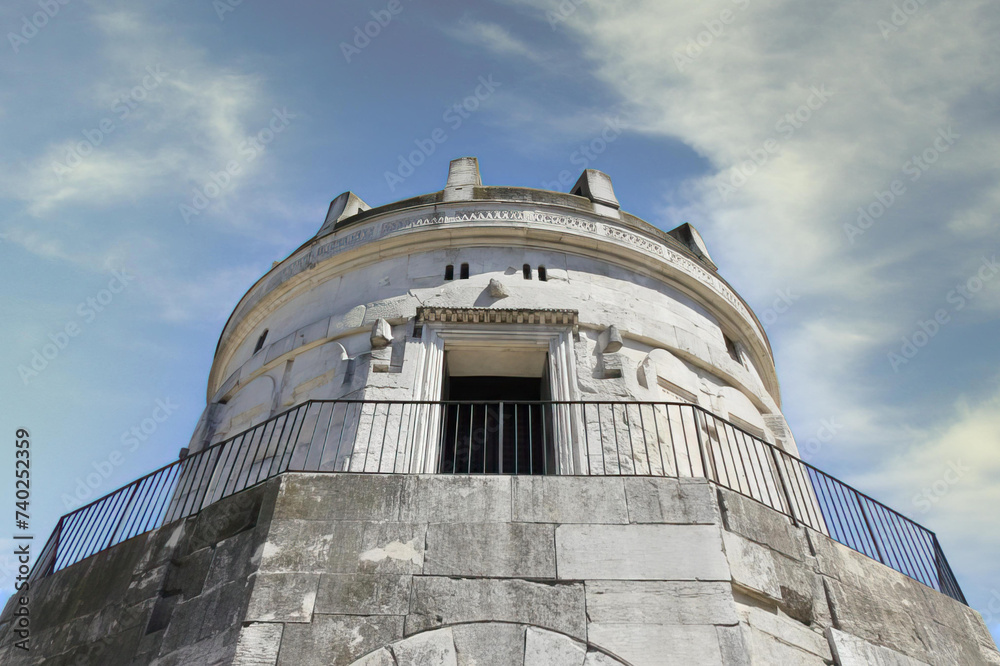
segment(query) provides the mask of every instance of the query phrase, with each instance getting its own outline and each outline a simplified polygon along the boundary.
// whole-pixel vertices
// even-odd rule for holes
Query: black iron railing
[[[208,505],[287,471],[382,473],[618,475],[673,477],[702,477],[782,512],[798,525],[804,525],[956,599],[966,601],[934,533],[884,505],[728,421],[692,404],[656,402],[568,402],[370,401],[306,401],[246,431],[164,467],[61,518],[37,560],[31,577],[45,576],[121,542],[182,518],[195,515]]]

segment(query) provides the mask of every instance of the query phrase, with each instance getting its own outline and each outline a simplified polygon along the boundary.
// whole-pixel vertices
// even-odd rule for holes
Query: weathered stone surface
[[[516,622],[544,627],[586,640],[585,594],[583,584],[544,584],[512,579],[460,579],[433,577],[414,578],[411,606],[406,626],[406,634],[412,634],[432,627],[463,622],[488,621]]]
[[[723,531],[722,536],[733,583],[760,595],[776,600],[781,600],[781,590],[777,580],[772,552],[767,548],[728,531]]]
[[[276,665],[284,625],[276,623],[256,623],[246,626],[241,629],[232,666],[272,666]]]
[[[722,524],[714,488],[708,482],[682,481],[676,479],[648,477],[626,477],[624,481],[628,508],[629,522],[634,523],[718,524]]]
[[[270,622],[310,622],[313,612],[320,576],[316,574],[289,573],[258,574],[255,579],[245,621]]]
[[[452,631],[457,658],[458,666],[522,666],[524,662],[525,644],[525,629],[522,625],[501,623],[475,623],[452,627]]]
[[[787,644],[779,640],[772,635],[758,630],[749,626],[746,630],[747,642],[750,654],[750,663],[757,664],[775,664],[803,666],[824,666],[830,662],[812,653]]]
[[[204,589],[209,590],[228,581],[245,579],[258,565],[262,537],[255,531],[246,531],[222,541],[215,549],[211,564],[204,585]]]
[[[362,655],[402,638],[403,628],[403,618],[389,616],[371,617],[322,615],[316,614],[310,624],[292,624],[285,627],[278,664],[282,666],[337,666],[351,663]]]
[[[371,347],[376,349],[384,347],[392,341],[392,332],[391,327],[385,319],[378,318],[373,322],[370,338]]]
[[[829,662],[832,658],[829,645],[824,635],[795,620],[772,613],[760,608],[743,606],[740,610],[749,627],[759,632],[765,633],[788,645],[809,653]]]
[[[392,645],[390,649],[395,657],[398,666],[457,666],[457,657],[451,628],[447,628],[420,633]]]
[[[549,666],[557,664],[561,666],[582,666],[586,657],[586,645],[561,634],[527,626],[525,635],[524,656],[523,666]]]
[[[628,523],[624,484],[621,478],[607,477],[586,477],[516,476],[513,480],[513,518],[515,522],[559,523],[600,523],[623,524]]]
[[[723,662],[715,625],[664,625],[642,624],[619,624],[591,625],[588,629],[590,642],[617,655],[635,666],[717,666]]]
[[[455,476],[421,475],[407,477],[403,489],[401,520],[415,522],[443,523],[472,522],[509,522],[511,518],[511,476]]]
[[[546,524],[461,523],[445,524],[428,525],[424,570],[425,574],[444,575],[532,578],[555,578],[555,526]]]
[[[885,646],[926,662],[927,651],[921,632],[917,627],[914,618],[922,617],[911,612],[897,599],[890,597],[873,598],[865,591],[826,577],[824,583],[830,603],[836,628],[878,645]]]
[[[806,553],[805,538],[801,531],[792,526],[788,518],[764,505],[744,497],[734,492],[718,488],[720,505],[726,529],[741,535],[753,541],[778,551],[796,560],[803,560]]]
[[[509,294],[508,290],[500,280],[493,278],[489,281],[488,291],[490,296],[494,298],[506,298]]]
[[[723,582],[625,581],[588,581],[586,585],[587,613],[590,623],[601,624],[633,623],[638,624],[720,624],[735,625],[738,621],[730,585]]]
[[[305,474],[285,474],[283,478],[274,511],[273,520],[286,519],[331,521],[344,520],[361,520],[394,521],[399,520],[400,497],[405,477],[401,475]]]
[[[315,613],[350,615],[406,615],[409,606],[410,584],[411,577],[406,575],[380,574],[325,574],[320,577],[318,593],[314,609]]]
[[[268,540],[263,549],[261,570],[267,572],[345,573],[418,573],[422,570],[425,526],[406,523],[387,523],[352,521],[281,520],[273,522]]]
[[[724,556],[719,528],[715,526],[687,525],[560,525],[556,531],[556,544],[558,575],[560,579],[700,580],[726,581],[730,579],[729,568]]]
[[[845,632],[832,628],[827,628],[827,634],[828,640],[839,666],[868,666],[873,663],[882,666],[928,666],[927,662],[915,659],[883,646],[876,645]]]
[[[622,666],[622,662],[599,651],[591,651],[586,654],[585,659],[584,666]]]
[[[745,625],[736,625],[734,626],[715,626],[716,634],[719,642],[721,657],[721,663],[725,666],[752,666],[750,654],[744,634]]]
[[[388,649],[384,648],[369,654],[354,662],[351,666],[396,666],[396,661],[391,653]]]
[[[791,617],[805,624],[815,624],[822,627],[832,626],[832,619],[821,577],[808,564],[787,557],[773,550],[772,555],[775,568],[775,574],[781,594],[780,608]]]

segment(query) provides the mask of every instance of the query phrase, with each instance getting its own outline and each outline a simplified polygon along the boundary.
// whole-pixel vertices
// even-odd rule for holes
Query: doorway
[[[534,376],[510,376],[503,374],[468,374],[478,367],[504,372],[504,364],[479,356],[479,363],[471,364],[465,356],[449,359],[450,352],[446,354],[442,397],[445,402],[439,472],[463,474],[550,474],[555,472],[551,395],[548,385],[547,354],[540,352],[539,357],[528,362],[522,357],[506,366],[506,371]]]

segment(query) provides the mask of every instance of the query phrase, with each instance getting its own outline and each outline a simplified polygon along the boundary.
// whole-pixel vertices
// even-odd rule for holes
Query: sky
[[[986,0],[844,0],[831,4],[778,0],[500,0],[475,3],[382,0],[336,3],[199,0],[189,3],[64,0],[10,0],[0,9],[0,274],[0,425],[4,438],[0,502],[14,504],[14,433],[27,428],[31,443],[31,529],[41,545],[60,515],[177,458],[204,407],[207,376],[219,333],[234,305],[255,280],[317,231],[331,199],[349,189],[374,206],[442,188],[451,158],[477,155],[485,184],[568,190],[585,167],[609,173],[622,207],[666,231],[686,221],[699,228],[721,273],[748,301],[765,325],[775,354],[785,413],[805,459],[936,531],[969,601],[1000,637],[1000,264],[1000,4]],[[0,528],[0,597],[11,592],[13,515]]]

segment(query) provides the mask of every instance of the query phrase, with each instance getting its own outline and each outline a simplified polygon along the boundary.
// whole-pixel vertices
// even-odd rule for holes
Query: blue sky
[[[5,433],[28,427],[33,443],[33,525],[43,539],[67,506],[103,494],[176,457],[204,406],[207,372],[221,327],[238,298],[266,270],[318,230],[330,199],[349,188],[373,206],[442,188],[450,158],[478,155],[485,183],[551,188],[565,170],[573,181],[585,166],[610,173],[623,208],[667,230],[687,220],[699,228],[723,273],[764,319],[776,356],[785,412],[806,458],[936,531],[968,597],[1000,635],[1000,381],[998,237],[1000,6],[986,1],[907,3],[849,1],[820,5],[782,0],[491,2],[266,3],[200,0],[194,3],[53,2],[46,17],[41,3],[16,0],[0,6],[4,43],[0,48],[0,249],[4,316],[0,322],[0,425]],[[399,163],[435,133],[445,137],[411,174]],[[26,373],[35,352],[65,343],[37,374]],[[355,37],[380,15],[384,24],[366,41]],[[0,588],[10,590],[7,555],[0,557]],[[145,424],[142,441],[125,446],[122,435]],[[13,478],[2,482],[0,500],[13,504]],[[86,488],[86,475],[104,470],[98,488]],[[11,551],[10,529],[0,528],[0,548]]]

